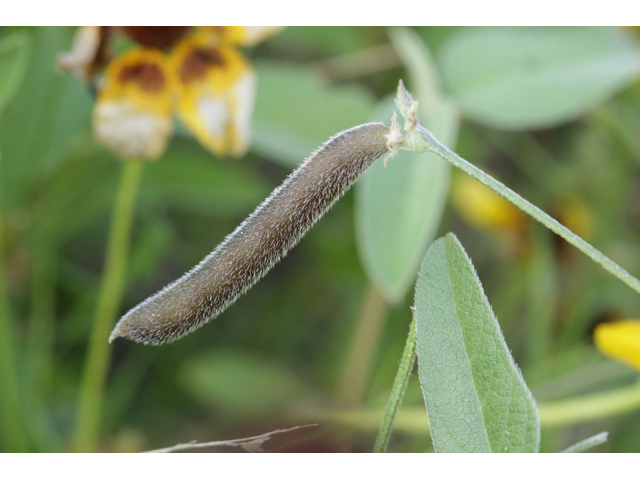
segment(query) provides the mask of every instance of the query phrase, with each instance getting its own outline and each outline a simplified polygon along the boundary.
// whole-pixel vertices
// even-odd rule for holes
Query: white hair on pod
[[[254,284],[301,239],[308,229],[340,198],[371,164],[388,150],[387,144],[388,126],[381,123],[368,123],[344,131],[331,138],[299,167],[243,222],[211,253],[190,271],[129,311],[119,320],[108,341],[121,337],[148,344],[159,344],[177,339],[199,327],[222,312]]]

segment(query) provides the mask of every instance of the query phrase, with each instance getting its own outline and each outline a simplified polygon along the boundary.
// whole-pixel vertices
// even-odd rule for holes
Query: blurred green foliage
[[[370,451],[382,415],[363,415],[380,411],[389,393],[410,321],[411,292],[404,293],[388,310],[379,345],[374,345],[373,370],[358,418],[342,413],[336,404],[337,390],[369,283],[357,249],[353,193],[348,193],[281,263],[216,321],[175,343],[153,348],[117,340],[109,375],[100,449],[107,451],[159,448],[193,439],[212,440],[252,435],[296,424],[321,421],[321,428],[302,430],[286,443],[266,443],[266,449],[290,451]],[[1,340],[11,342],[16,372],[20,414],[28,449],[38,451],[66,450],[73,426],[79,382],[100,277],[111,208],[120,164],[93,140],[90,127],[91,92],[71,76],[55,71],[55,54],[70,47],[73,28],[4,28],[0,29],[0,138],[2,256],[11,334]],[[640,131],[639,32],[613,29],[489,29],[422,27],[412,30],[431,52],[444,95],[453,98],[461,112],[457,151],[565,223],[574,221],[568,204],[578,202],[590,226],[580,234],[638,277],[640,273]],[[184,133],[174,138],[165,157],[146,167],[137,207],[123,313],[200,261],[287,176],[292,167],[333,134],[372,118],[375,105],[395,90],[399,78],[411,76],[383,27],[291,27],[248,53],[260,74],[252,152],[239,161],[214,158]],[[446,206],[437,233],[454,231],[472,258],[514,356],[538,402],[604,390],[637,381],[637,373],[598,354],[590,341],[594,323],[608,319],[639,317],[640,302],[636,294],[541,227],[532,224],[520,235],[475,230]],[[542,430],[542,451],[556,451],[604,429],[612,434],[603,451],[639,451],[640,411],[600,421]],[[425,451],[430,447],[424,422],[400,422],[390,450]],[[402,408],[424,407],[417,382],[413,377]],[[5,435],[1,435],[0,451],[16,448]]]

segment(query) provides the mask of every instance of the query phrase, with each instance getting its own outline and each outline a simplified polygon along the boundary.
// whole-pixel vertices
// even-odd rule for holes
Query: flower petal
[[[492,231],[503,231],[507,230],[520,231],[523,225],[523,214],[518,208],[476,180],[465,174],[455,173],[453,179],[451,193],[453,206],[461,217],[469,224],[479,229]]]
[[[210,27],[219,39],[225,41],[242,46],[254,46],[279,32],[286,27],[278,26],[218,26],[216,27]]]
[[[157,50],[133,50],[117,58],[108,66],[93,113],[93,124],[94,132],[99,141],[122,158],[155,159],[162,155],[173,130],[172,113],[172,77],[169,73],[164,55]]]
[[[107,47],[108,41],[111,31],[111,27],[97,26],[84,26],[78,28],[75,34],[72,47],[70,51],[60,53],[57,58],[57,65],[60,70],[73,72],[81,81],[89,81],[94,74],[107,62],[110,56]]]
[[[174,50],[171,57],[174,71],[178,77],[178,112],[181,119],[198,140],[207,148],[218,155],[243,155],[249,147],[250,135],[250,124],[254,105],[256,85],[256,76],[247,59],[239,52],[231,47],[213,44],[207,35],[191,35],[178,44]]]
[[[597,347],[601,352],[610,357],[620,361],[640,371],[640,320],[621,320],[621,321],[601,323],[596,326],[594,333],[594,341]]]

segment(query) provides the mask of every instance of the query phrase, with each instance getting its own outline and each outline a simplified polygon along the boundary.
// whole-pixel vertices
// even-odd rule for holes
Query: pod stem
[[[143,166],[142,161],[128,161],[124,162],[114,207],[108,240],[104,268],[87,357],[84,367],[72,450],[79,452],[90,452],[95,450],[99,428],[107,373],[111,350],[108,341],[109,334],[115,323],[121,302],[132,227],[134,205]]]
[[[360,406],[365,396],[377,350],[379,346],[388,312],[388,304],[379,291],[374,285],[370,284],[365,293],[360,312],[353,335],[349,352],[342,375],[337,396],[337,403],[344,408],[354,408]]]
[[[415,363],[416,353],[417,325],[416,316],[414,311],[409,331],[401,359],[400,365],[397,371],[392,388],[391,393],[386,406],[383,418],[374,447],[374,453],[386,453],[394,423]]]
[[[435,154],[460,169],[512,203],[549,229],[583,252],[590,258],[637,292],[640,293],[640,281],[601,252],[540,209],[498,181],[452,151],[437,140],[430,131],[423,126],[417,117],[417,109],[418,103],[414,101],[401,82],[398,88],[397,103],[405,122],[402,142],[400,148],[417,152],[430,152]],[[395,127],[397,135],[399,127],[396,123]]]

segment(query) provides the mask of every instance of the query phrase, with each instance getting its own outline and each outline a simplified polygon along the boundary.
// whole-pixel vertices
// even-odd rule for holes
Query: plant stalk
[[[369,380],[374,359],[387,315],[388,307],[385,300],[375,286],[369,285],[361,308],[350,349],[337,394],[337,403],[343,408],[351,408],[359,406],[363,401]]]
[[[640,281],[625,270],[612,260],[540,209],[495,179],[456,154],[441,143],[418,121],[416,126],[408,132],[406,145],[402,147],[412,151],[422,152],[426,151],[434,153],[482,183],[500,195],[587,255],[591,259],[640,294]]]
[[[637,384],[605,392],[582,396],[540,404],[539,409],[542,427],[555,427],[593,421],[620,415],[640,409],[640,381]]]
[[[134,205],[143,166],[142,161],[130,161],[124,162],[113,212],[106,253],[105,263],[87,358],[83,373],[73,445],[73,450],[77,452],[91,452],[95,450],[99,430],[106,379],[111,351],[108,337],[116,321],[122,298],[132,225]]]
[[[592,448],[603,444],[607,442],[609,436],[608,432],[602,432],[598,434],[581,441],[569,447],[561,452],[559,453],[580,453]]]
[[[383,418],[374,447],[374,453],[385,453],[387,450],[391,434],[398,410],[400,406],[415,363],[416,353],[417,322],[415,312],[414,312],[404,349],[402,355],[400,364],[392,387],[390,396],[386,406]]]

